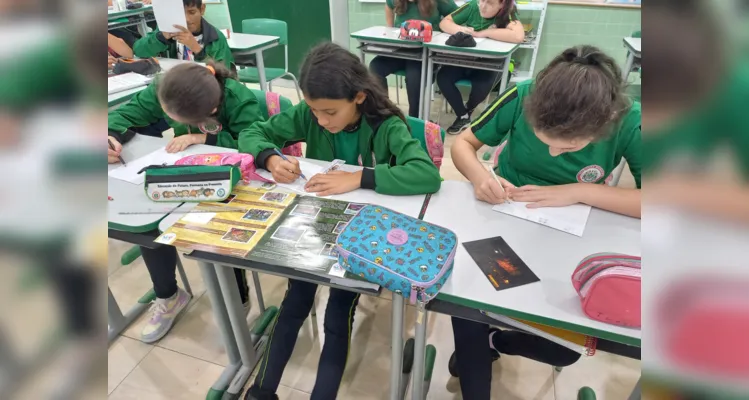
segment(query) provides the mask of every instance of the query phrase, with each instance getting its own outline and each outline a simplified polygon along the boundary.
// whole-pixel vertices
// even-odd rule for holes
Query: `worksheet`
[[[147,86],[153,78],[135,73],[131,72],[126,74],[115,75],[108,77],[108,94],[116,93],[132,89],[143,86]]]
[[[123,165],[109,171],[108,176],[112,178],[125,181],[134,184],[144,184],[145,172],[138,174],[144,167],[152,165],[172,165],[178,160],[186,156],[186,152],[172,153],[168,153],[164,147],[140,158],[133,160],[124,159],[127,165]]]
[[[175,24],[186,28],[187,26],[183,2],[182,0],[153,0],[152,5],[154,14],[159,30],[163,32],[167,32],[171,33],[180,31],[174,27]]]
[[[531,203],[524,202],[508,201],[508,202],[494,206],[492,210],[500,212],[540,224],[578,236],[582,237],[591,210],[590,206],[582,204],[576,204],[564,207],[548,207],[536,209],[530,209],[525,206]]]
[[[315,175],[327,172],[328,167],[317,165],[298,158],[299,163],[302,173],[308,179],[306,180],[300,177],[290,184],[277,183],[277,186],[300,193],[309,195],[304,188],[308,180],[312,178]],[[262,176],[262,177],[275,182],[270,172],[258,168],[257,173]]]

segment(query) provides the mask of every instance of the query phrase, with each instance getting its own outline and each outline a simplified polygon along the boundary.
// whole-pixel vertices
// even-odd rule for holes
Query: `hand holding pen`
[[[266,163],[266,167],[272,175],[274,180],[278,183],[291,183],[300,177],[305,180],[307,179],[302,172],[298,161],[293,157],[288,157],[282,154],[278,149],[273,149],[278,157],[272,156],[267,159]]]

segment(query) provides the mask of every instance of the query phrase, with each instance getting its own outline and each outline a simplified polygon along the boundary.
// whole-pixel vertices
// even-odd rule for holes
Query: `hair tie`
[[[588,65],[589,63],[589,62],[588,58],[584,57],[576,57],[572,60],[574,63],[578,63],[584,65]]]
[[[206,65],[206,69],[208,69],[209,70],[211,74],[215,76],[216,72],[214,67],[210,65]]]

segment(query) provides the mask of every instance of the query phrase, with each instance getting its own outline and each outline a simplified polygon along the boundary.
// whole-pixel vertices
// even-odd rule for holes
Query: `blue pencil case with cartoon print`
[[[451,273],[457,245],[457,236],[449,230],[376,205],[366,205],[354,216],[339,235],[336,242],[340,265],[349,272],[407,298],[413,304],[418,300],[427,302],[436,296]]]

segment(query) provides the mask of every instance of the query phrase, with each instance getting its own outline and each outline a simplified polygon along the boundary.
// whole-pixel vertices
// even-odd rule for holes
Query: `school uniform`
[[[409,105],[409,115],[413,117],[419,117],[419,105],[422,62],[402,59],[385,56],[376,56],[371,62],[369,66],[370,70],[379,80],[384,88],[387,90],[387,76],[398,71],[404,70],[406,74],[405,78]],[[429,17],[425,18],[419,11],[417,2],[409,2],[405,13],[400,15],[394,15],[394,26],[398,27],[404,22],[408,20],[422,20],[431,23],[434,31],[439,31],[439,24],[442,18],[454,11],[458,8],[453,0],[437,0],[435,9]],[[395,9],[394,0],[386,0],[386,4],[391,10]]]
[[[481,142],[491,146],[502,146],[495,172],[516,186],[531,185],[551,186],[576,183],[607,184],[622,158],[626,159],[636,182],[637,188],[641,188],[641,104],[635,101],[606,136],[578,151],[565,153],[555,157],[550,155],[548,146],[538,139],[526,117],[523,105],[526,96],[532,92],[533,80],[522,82],[505,92],[471,124],[472,131]],[[500,331],[492,336],[493,350],[487,347],[490,330],[489,325],[452,317],[455,345],[455,366],[460,378],[463,398],[481,400],[490,399],[492,351],[497,358],[499,353],[522,356],[555,366],[567,366],[577,361],[579,354],[542,338],[520,332]]]
[[[135,42],[133,49],[135,56],[142,58],[164,55],[170,58],[202,62],[209,58],[226,65],[228,69],[233,69],[234,59],[227,41],[223,34],[217,29],[203,18],[201,21],[201,32],[195,35],[202,48],[201,53],[194,53],[188,48],[174,39],[166,39],[161,32],[157,29]]]
[[[458,120],[448,129],[448,133],[457,133],[463,126],[469,122],[471,113],[489,94],[499,74],[497,71],[482,70],[453,66],[443,66],[437,74],[437,83],[443,95],[455,112],[457,117],[467,116],[464,124],[458,124]],[[496,18],[485,18],[481,16],[477,0],[473,0],[465,4],[451,14],[454,23],[459,25],[473,28],[475,32],[496,28],[505,29],[511,22],[519,20],[517,13],[511,13],[504,26],[496,26]],[[461,92],[456,85],[456,82],[467,78],[471,83],[471,89],[468,102],[464,104]]]
[[[348,164],[365,166],[361,182],[361,188],[374,190],[379,194],[406,195],[436,192],[441,187],[439,173],[418,141],[411,136],[406,124],[396,116],[381,120],[362,118],[357,125],[334,135],[318,125],[308,105],[303,102],[294,107],[263,122],[257,123],[239,134],[239,151],[254,154],[258,168],[266,168],[267,159],[275,154],[274,150],[302,141],[307,143],[306,157],[326,161],[342,158]],[[246,399],[274,399],[284,369],[291,356],[300,329],[312,308],[317,285],[290,279],[287,291],[270,335],[269,345],[260,364],[255,382],[246,395]],[[311,400],[336,398],[348,355],[351,331],[359,295],[345,290],[331,288],[325,314],[324,329],[325,341],[320,358],[315,386],[311,394]]]

